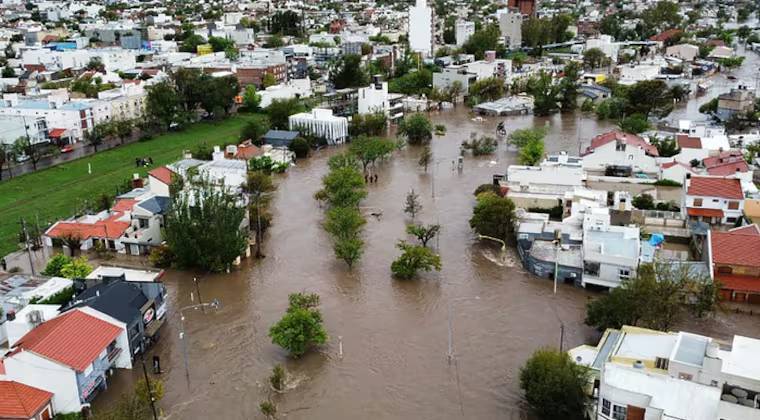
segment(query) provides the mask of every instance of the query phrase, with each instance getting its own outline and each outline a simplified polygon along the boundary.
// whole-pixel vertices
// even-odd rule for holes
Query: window
[[[736,222],[736,218],[734,217],[727,217],[726,219],[726,223],[734,223]]]
[[[629,279],[630,277],[630,270],[628,269],[619,269],[619,279],[622,280]]]
[[[632,160],[634,159],[634,155],[633,154],[629,154],[628,156],[628,160]]]
[[[627,414],[627,408],[628,407],[615,405],[613,408],[612,417],[615,420],[626,420]]]
[[[602,402],[602,414],[609,416],[610,415],[611,405],[610,401],[609,400],[603,399]]]
[[[728,204],[728,209],[735,210],[739,209],[739,202],[737,201],[729,201]]]
[[[138,218],[139,223],[139,227],[142,229],[148,228],[149,226],[149,220],[147,219],[142,218]]]
[[[719,266],[717,269],[718,273],[721,274],[732,274],[732,267],[728,266]]]
[[[686,373],[679,373],[678,376],[678,378],[683,380],[687,380],[691,381],[693,379],[693,375]]]
[[[669,365],[669,360],[665,358],[657,357],[656,358],[655,363],[655,367],[659,369],[667,370]]]
[[[701,207],[703,203],[701,198],[694,198],[693,201],[693,206],[696,207]]]

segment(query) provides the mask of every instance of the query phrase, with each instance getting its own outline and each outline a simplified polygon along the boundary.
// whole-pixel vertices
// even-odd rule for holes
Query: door
[[[645,410],[644,408],[628,405],[627,408],[627,415],[626,420],[644,420],[645,416]]]
[[[140,255],[140,249],[139,245],[135,244],[130,244],[130,254],[133,255],[137,256]]]

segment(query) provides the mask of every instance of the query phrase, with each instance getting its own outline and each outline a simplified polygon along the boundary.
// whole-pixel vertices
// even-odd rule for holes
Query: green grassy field
[[[135,158],[150,156],[154,162],[153,167],[164,165],[180,159],[183,151],[203,142],[213,146],[237,141],[240,130],[247,121],[264,117],[257,115],[239,115],[218,123],[199,123],[191,126],[184,131],[165,134],[148,141],[129,144],[11,179],[0,183],[0,256],[19,249],[17,243],[21,217],[32,223],[38,219],[41,225],[71,216],[84,200],[96,198],[104,193],[113,195],[118,185],[131,178],[134,172],[144,176],[151,168],[135,168]],[[92,165],[92,174],[88,175],[88,164]]]

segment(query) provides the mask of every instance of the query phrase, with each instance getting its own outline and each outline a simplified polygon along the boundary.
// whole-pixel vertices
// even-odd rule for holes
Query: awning
[[[51,130],[50,130],[48,135],[50,138],[59,139],[66,133],[66,129],[60,128],[55,128]]]
[[[724,214],[722,210],[718,209],[700,208],[687,208],[687,214],[690,216],[714,217],[722,218]]]
[[[720,284],[721,289],[736,291],[741,292],[760,293],[760,277],[737,275],[718,275],[716,278]]]

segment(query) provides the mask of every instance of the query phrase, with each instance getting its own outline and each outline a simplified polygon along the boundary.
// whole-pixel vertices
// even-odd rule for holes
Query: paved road
[[[80,142],[74,145],[74,151],[67,153],[57,153],[53,155],[42,158],[37,164],[37,170],[41,170],[63,163],[94,154],[96,150],[91,145]],[[2,181],[10,179],[10,175],[16,176],[36,171],[35,170],[30,160],[22,163],[15,163],[10,170],[4,166],[2,170]],[[121,146],[119,139],[108,139],[98,146],[98,152]],[[140,137],[136,136],[125,141],[125,144],[136,142]]]

